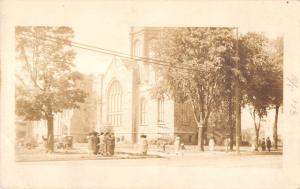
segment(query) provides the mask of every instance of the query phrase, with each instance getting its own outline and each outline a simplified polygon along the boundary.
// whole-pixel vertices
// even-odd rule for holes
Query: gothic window
[[[143,97],[141,100],[140,118],[140,123],[143,125],[147,124],[146,123],[146,101]]]
[[[163,99],[159,99],[158,102],[158,123],[163,123],[164,121],[164,100]]]
[[[109,88],[108,93],[108,116],[107,118],[109,123],[113,126],[120,126],[122,121],[122,90],[119,82],[118,81],[114,81]]]

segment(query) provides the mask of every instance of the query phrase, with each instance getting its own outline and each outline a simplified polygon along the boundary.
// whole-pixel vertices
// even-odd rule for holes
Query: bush
[[[149,140],[149,144],[152,145],[157,145],[162,146],[164,144],[168,145],[172,145],[174,142],[174,137],[168,136],[164,136],[166,137],[157,137]]]

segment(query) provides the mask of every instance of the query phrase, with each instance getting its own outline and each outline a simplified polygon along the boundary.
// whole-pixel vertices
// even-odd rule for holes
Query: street
[[[27,188],[45,186],[45,183],[49,184],[49,188],[57,187],[76,188],[82,187],[87,188],[140,188],[145,185],[148,188],[155,188],[163,186],[167,188],[242,188],[273,188],[287,188],[291,186],[283,174],[281,167],[282,155],[238,155],[230,154],[205,152],[200,154],[191,154],[176,156],[173,155],[166,158],[130,159],[108,160],[60,161],[36,162],[30,162],[16,163],[21,179],[25,181]],[[43,174],[40,174],[40,170],[43,170]],[[46,176],[51,173],[51,177]]]
[[[84,166],[117,167],[122,167],[126,166],[135,167],[143,166],[152,167],[170,167],[196,167],[198,166],[202,168],[282,168],[282,155],[243,155],[228,154],[216,152],[217,153],[209,152],[198,153],[179,155],[172,154],[170,155],[166,155],[160,158],[154,158],[130,159],[132,158],[124,159],[97,159],[85,160],[57,161],[37,162],[25,162],[19,164],[26,165],[30,164],[35,165],[67,165],[77,165],[84,164]]]

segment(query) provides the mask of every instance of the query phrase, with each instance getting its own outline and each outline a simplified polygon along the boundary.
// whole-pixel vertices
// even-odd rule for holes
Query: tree
[[[262,120],[267,116],[267,110],[271,107],[272,91],[272,77],[274,74],[273,70],[273,66],[270,55],[269,40],[263,34],[255,33],[248,33],[241,38],[239,43],[240,47],[239,48],[240,57],[242,65],[241,68],[242,73],[245,79],[245,83],[242,87],[245,95],[244,96],[246,102],[250,108],[250,113],[253,119],[256,136],[256,150],[258,149],[259,137],[259,132],[262,125],[261,124]]]
[[[278,124],[278,119],[279,109],[282,105],[283,101],[283,54],[283,37],[279,37],[272,41],[273,50],[271,54],[271,60],[273,64],[272,85],[272,102],[273,106],[275,109],[275,119],[273,129],[273,134],[274,148],[277,149],[278,147],[278,136],[277,132]]]
[[[76,81],[81,79],[81,74],[74,70],[74,66],[71,62],[74,60],[75,54],[71,47],[69,39],[73,38],[73,30],[68,27],[41,27],[15,27],[16,41],[16,45],[17,59],[21,61],[22,72],[18,73],[17,77],[18,79],[16,86],[16,114],[23,117],[26,120],[34,121],[43,119],[47,121],[47,126],[48,150],[52,152],[54,148],[53,121],[53,117],[55,113],[61,112],[65,109],[79,108],[78,103],[83,103],[86,96],[86,93],[76,87]]]
[[[198,145],[200,150],[204,151],[204,134],[207,129],[210,115],[222,100],[224,79],[224,65],[231,64],[235,53],[235,42],[234,33],[232,28],[163,28],[161,36],[157,43],[155,55],[158,59],[163,60],[168,62],[170,66],[168,68],[161,66],[159,71],[162,76],[157,84],[154,88],[154,94],[167,94],[178,102],[190,101],[193,107],[194,117],[198,127]]]

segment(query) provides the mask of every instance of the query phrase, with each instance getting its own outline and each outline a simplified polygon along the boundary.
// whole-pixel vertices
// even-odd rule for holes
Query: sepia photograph
[[[297,179],[300,153],[298,132],[292,126],[298,125],[298,80],[296,62],[293,53],[297,46],[290,45],[300,39],[292,38],[300,29],[300,17],[298,21],[298,29],[292,34],[284,16],[271,19],[274,9],[268,9],[269,17],[264,17],[264,9],[257,4],[262,20],[258,21],[259,15],[245,16],[237,21],[215,23],[213,18],[206,17],[198,21],[202,14],[193,18],[193,24],[186,24],[179,16],[172,18],[163,15],[175,15],[176,10],[186,10],[182,15],[189,14],[188,9],[181,8],[178,2],[171,6],[172,14],[164,12],[164,8],[171,4],[164,3],[157,15],[149,13],[150,7],[156,7],[158,3],[124,3],[124,8],[119,4],[107,2],[75,3],[48,3],[43,4],[27,4],[17,3],[16,7],[8,3],[6,10],[20,10],[19,16],[9,16],[11,23],[5,22],[3,31],[10,30],[9,36],[1,44],[1,126],[1,168],[1,182],[4,188],[271,188],[298,188]],[[231,15],[220,7],[213,11],[221,15]],[[58,10],[52,19],[44,11]],[[30,7],[33,11],[25,14],[21,7]],[[217,3],[201,2],[213,8]],[[248,6],[246,10],[255,10],[256,6]],[[289,6],[289,1],[277,6]],[[238,11],[241,6],[236,5],[234,10]],[[206,9],[205,15],[213,15]],[[242,22],[250,18],[249,24]],[[282,9],[286,15],[289,9]],[[29,20],[35,16],[37,21]],[[2,15],[11,15],[4,11]]]
[[[69,26],[52,27],[48,26],[17,26],[15,30],[16,34],[16,51],[19,67],[16,72],[16,161],[66,160],[71,159],[108,159],[141,158],[145,161],[163,162],[166,158],[175,164],[178,158],[182,159],[189,158],[189,164],[200,159],[215,162],[215,158],[223,157],[219,163],[223,166],[235,166],[236,162],[231,165],[232,153],[246,154],[238,159],[244,167],[254,163],[245,161],[252,154],[257,166],[279,167],[282,153],[281,127],[283,83],[283,35],[270,36],[264,32],[242,31],[238,28],[190,27],[167,28],[163,27],[128,27],[129,48],[127,53],[72,41],[77,31]],[[75,64],[86,64],[75,60],[78,53],[81,57],[88,53],[95,56],[103,56],[109,60],[98,63],[106,65],[105,69],[82,70]],[[208,157],[201,156],[208,153]]]

